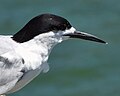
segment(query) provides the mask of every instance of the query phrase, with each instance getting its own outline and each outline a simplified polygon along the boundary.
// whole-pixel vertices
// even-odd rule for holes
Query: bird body
[[[25,25],[20,31],[13,35],[7,36],[0,35],[0,81],[0,94],[2,95],[12,93],[17,91],[23,87],[27,84],[33,79],[41,73],[39,72],[48,72],[49,68],[49,66],[47,62],[48,59],[51,51],[54,46],[59,43],[70,38],[80,38],[84,39],[98,42],[105,43],[104,41],[92,35],[85,33],[78,33],[75,28],[71,26],[69,22],[65,19],[61,17],[51,14],[44,14],[34,18]]]

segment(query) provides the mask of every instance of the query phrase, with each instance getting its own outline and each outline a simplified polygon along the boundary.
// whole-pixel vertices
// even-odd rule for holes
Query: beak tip
[[[105,42],[105,44],[108,44],[108,42]]]
[[[100,39],[99,38],[96,42],[107,44],[109,43],[107,42],[106,42]],[[93,41],[94,41],[94,40],[93,39]]]

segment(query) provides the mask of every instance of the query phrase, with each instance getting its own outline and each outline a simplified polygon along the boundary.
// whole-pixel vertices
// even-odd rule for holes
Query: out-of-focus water
[[[72,40],[66,41],[61,44],[57,45],[52,52],[48,62],[49,62],[50,66],[50,71],[45,74],[41,74],[35,79],[25,87],[21,90],[9,96],[120,96],[120,43],[119,45],[120,39],[120,0],[58,0],[19,0],[0,0],[0,34],[13,34],[19,30],[33,17],[40,14],[45,13],[53,13],[62,16],[66,18],[70,21],[72,25],[79,30],[85,31],[93,34],[105,40],[109,43],[108,45],[100,44],[92,42],[81,40]]]

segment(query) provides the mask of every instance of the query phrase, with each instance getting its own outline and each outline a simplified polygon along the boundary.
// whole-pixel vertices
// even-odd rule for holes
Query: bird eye
[[[59,26],[60,30],[65,30],[66,29],[66,25],[64,24],[63,24]]]
[[[67,24],[63,24],[64,27],[67,28]]]

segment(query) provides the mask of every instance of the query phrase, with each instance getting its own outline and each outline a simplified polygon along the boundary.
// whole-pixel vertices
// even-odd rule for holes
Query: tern
[[[48,13],[44,14],[42,14],[33,18],[19,31],[16,34],[12,35],[0,35],[0,94],[1,96],[15,92],[21,89],[22,88],[31,81],[42,72],[46,73],[47,72],[49,71],[49,66],[47,62],[48,59],[51,52],[51,51],[56,44],[60,43],[65,40],[67,40],[70,38],[76,38],[88,40],[98,42],[107,44],[106,43],[106,42],[95,36],[84,32],[78,31],[64,18],[63,17]]]

